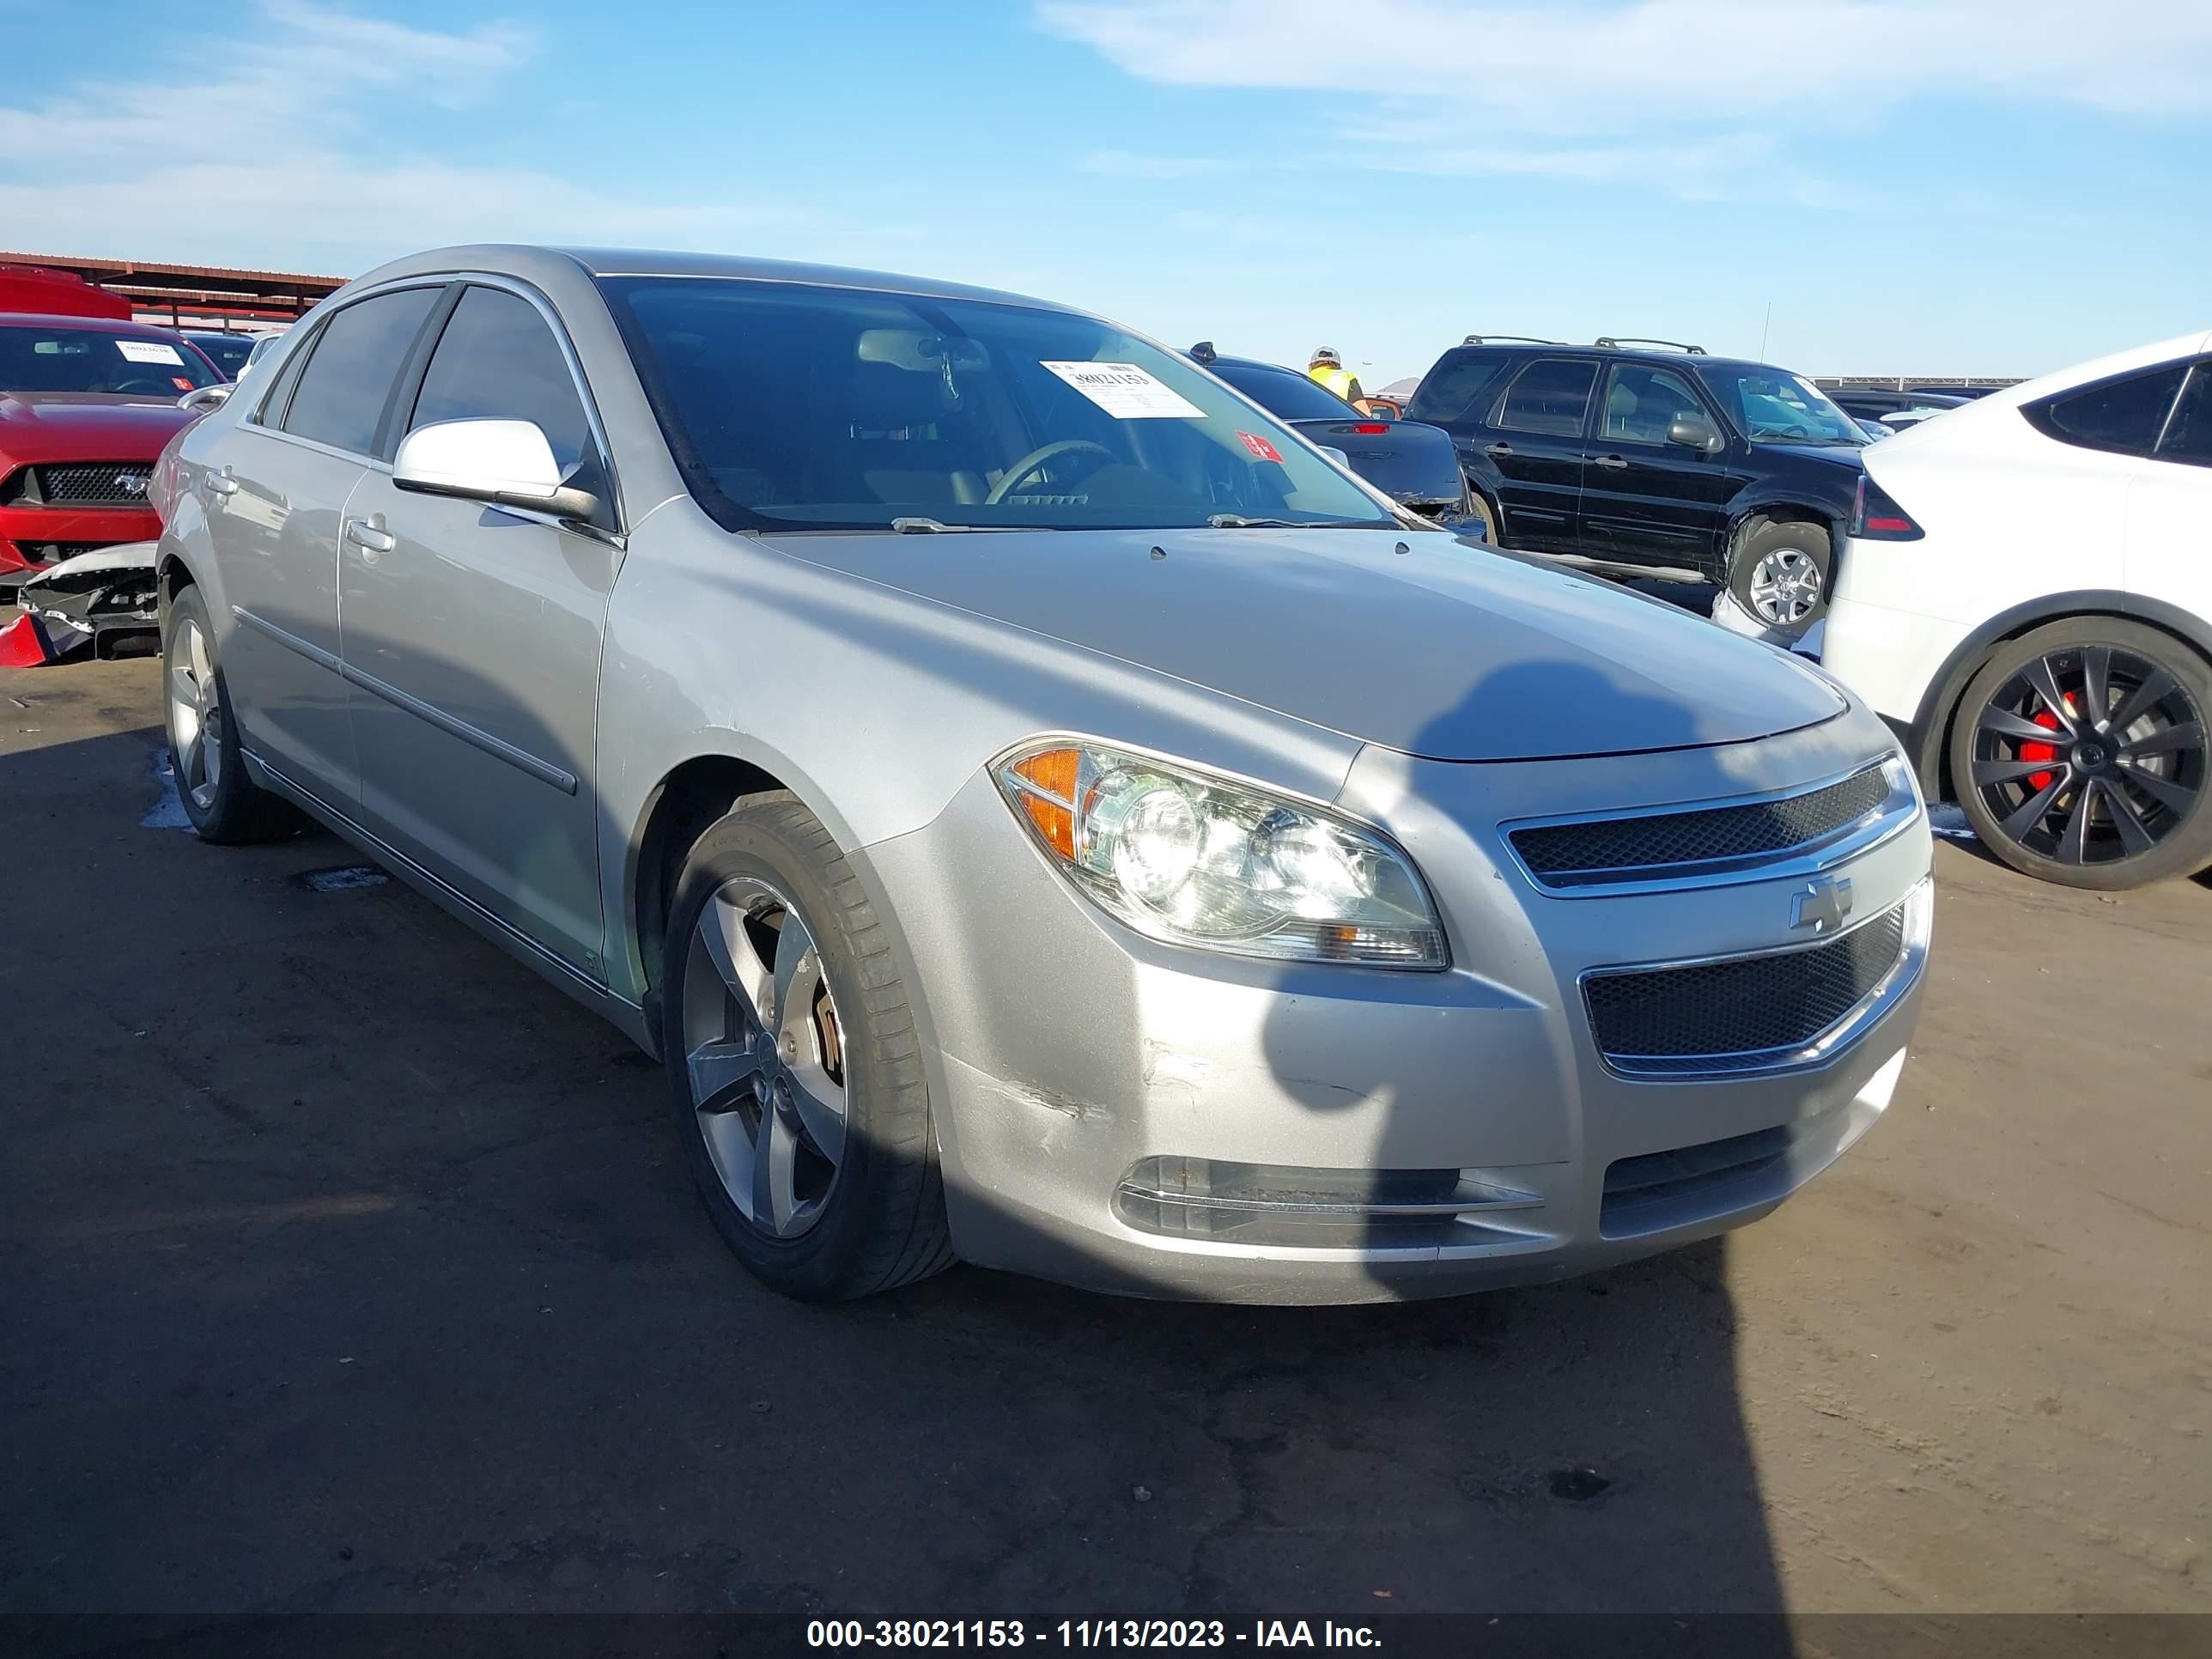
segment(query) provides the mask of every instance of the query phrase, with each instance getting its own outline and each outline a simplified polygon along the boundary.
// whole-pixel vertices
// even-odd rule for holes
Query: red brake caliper
[[[2058,752],[2055,744],[2026,741],[2019,746],[2018,757],[2022,762],[2045,762],[2056,760]],[[2050,771],[2030,774],[2026,781],[2032,793],[2039,793],[2049,786],[2053,775]],[[2047,708],[2038,711],[2032,718],[2034,723],[2055,732],[2059,725],[2057,716]],[[2071,694],[2063,694],[2069,714],[2075,713],[2075,701]]]

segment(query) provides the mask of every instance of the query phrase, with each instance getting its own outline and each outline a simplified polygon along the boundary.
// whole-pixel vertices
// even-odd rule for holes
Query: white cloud
[[[1437,94],[1448,107],[1490,110],[1540,128],[1616,127],[1662,113],[1739,118],[1748,110],[1817,112],[1823,100],[1891,102],[1923,94],[1984,93],[2151,113],[2201,113],[2212,105],[2212,9],[2201,0],[2133,0],[2093,9],[2073,0],[1573,0],[1451,3],[1427,0],[1038,0],[1039,21],[1145,79],[1185,85],[1333,89],[1381,95]]]
[[[1174,156],[1143,154],[1120,149],[1108,149],[1091,151],[1079,161],[1080,169],[1099,175],[1154,180],[1170,180],[1217,175],[1243,170],[1244,163],[1226,158]]]
[[[529,240],[726,246],[763,228],[825,230],[816,213],[726,198],[704,204],[599,191],[538,169],[409,153],[404,143],[412,108],[491,105],[535,57],[537,37],[524,26],[495,22],[458,33],[415,27],[304,0],[262,0],[260,15],[210,82],[202,45],[179,45],[175,74],[137,82],[80,82],[33,104],[0,105],[0,227],[15,251],[352,272],[405,251],[454,241]]]
[[[1391,170],[1634,184],[1692,199],[1778,198],[1814,207],[1868,207],[1876,198],[1807,173],[1787,161],[1791,147],[1832,158],[1852,118],[1923,96],[2072,105],[2115,115],[2200,118],[2212,112],[2212,4],[2204,0],[2130,0],[2097,9],[2070,0],[1036,0],[1036,18],[1048,31],[1089,46],[1128,73],[1157,83],[1302,92],[1344,144],[1334,159]]]

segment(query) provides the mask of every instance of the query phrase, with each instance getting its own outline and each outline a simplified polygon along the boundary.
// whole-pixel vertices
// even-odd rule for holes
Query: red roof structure
[[[67,273],[127,300],[139,319],[175,326],[276,324],[291,322],[348,281],[348,277],[149,262],[0,252],[0,267],[25,266]]]

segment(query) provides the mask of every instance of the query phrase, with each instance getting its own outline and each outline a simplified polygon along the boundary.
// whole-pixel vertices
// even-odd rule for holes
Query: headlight
[[[1017,814],[1056,865],[1085,895],[1125,923],[1155,939],[1262,957],[1434,969],[1448,964],[1442,929],[1421,880],[1405,855],[1376,835],[1317,809],[1188,769],[1099,745],[1052,744],[1016,752],[994,767],[994,779]]]
[[[1892,755],[1883,764],[1885,778],[1891,787],[1893,801],[1908,797],[1916,809],[1924,810],[1924,804],[1915,769],[1908,758],[1901,751]]]

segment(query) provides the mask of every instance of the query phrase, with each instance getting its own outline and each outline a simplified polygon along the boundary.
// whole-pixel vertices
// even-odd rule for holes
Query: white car
[[[1929,794],[1957,801],[1984,845],[2014,867],[2069,885],[2112,891],[2212,866],[2205,720],[2212,709],[2212,334],[2191,334],[2007,388],[1872,447],[1827,616],[1823,665],[1899,728]]]

